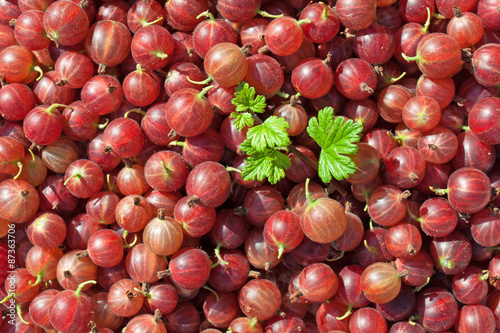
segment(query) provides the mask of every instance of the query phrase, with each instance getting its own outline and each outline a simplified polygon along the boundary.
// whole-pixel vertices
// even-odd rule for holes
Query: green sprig
[[[347,155],[353,154],[357,151],[357,147],[354,143],[359,141],[362,130],[362,126],[351,119],[346,119],[340,116],[335,118],[333,108],[327,107],[318,112],[318,118],[314,117],[309,120],[307,131],[311,137],[315,140],[322,149],[320,154],[319,161],[318,173],[323,182],[327,183],[331,181],[333,177],[338,180],[345,178],[356,171],[356,166]]]
[[[232,104],[236,106],[235,112],[232,113],[231,116],[236,119],[234,123],[238,130],[242,130],[246,126],[251,127],[254,123],[253,114],[258,113],[264,113],[266,106],[266,101],[264,96],[260,95],[256,95],[256,90],[247,83],[240,82],[236,89],[235,96],[232,100]]]
[[[285,119],[271,116],[260,125],[254,126],[248,130],[246,139],[240,146],[240,150],[246,153],[248,156],[245,160],[246,165],[242,168],[242,176],[244,180],[252,180],[256,178],[261,181],[267,177],[268,181],[273,184],[285,177],[284,170],[290,168],[290,158],[279,150],[286,150],[286,146],[290,145],[290,140],[286,130],[289,126]]]
[[[244,180],[252,180],[256,179],[260,181],[267,179],[271,184],[275,184],[280,180],[285,177],[285,170],[289,169],[291,164],[289,157],[279,150],[285,148],[272,148],[266,147],[265,149],[258,151],[252,147],[249,141],[245,141],[240,146],[241,150],[250,154],[245,160],[246,165],[243,167],[241,175]]]
[[[291,142],[287,132],[289,125],[287,121],[283,118],[279,118],[275,116],[270,116],[261,124],[250,128],[247,133],[247,140],[250,140],[251,146],[260,151],[264,150],[266,148],[285,147]]]

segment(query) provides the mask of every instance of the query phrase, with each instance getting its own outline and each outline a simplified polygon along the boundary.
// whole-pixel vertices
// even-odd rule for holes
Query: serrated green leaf
[[[307,131],[312,138],[322,147],[326,145],[326,141],[335,120],[333,107],[326,107],[318,112],[318,118],[314,117],[310,119],[308,124]]]
[[[322,149],[320,155],[319,162],[318,173],[323,182],[330,182],[333,177],[339,181],[355,172],[356,166],[347,155],[357,152],[357,147],[354,143],[359,141],[362,130],[362,126],[358,123],[353,122],[350,118],[346,121],[344,117],[334,117],[333,108],[326,108],[319,111],[318,116],[310,119],[307,129],[310,136],[319,144]]]
[[[266,149],[248,157],[245,160],[246,165],[243,167],[241,175],[244,180],[252,180],[256,179],[261,181],[267,178],[270,183],[274,184],[285,177],[285,170],[290,168],[290,161],[288,156],[277,150],[270,148],[266,148]]]
[[[249,141],[248,138],[241,143],[239,147],[241,151],[250,156],[251,155],[257,154],[259,151],[252,147],[250,140]]]
[[[252,114],[248,113],[242,113],[232,112],[231,115],[235,119],[233,123],[239,132],[240,131],[246,126],[251,127],[254,125],[254,120]]]
[[[358,123],[355,122],[351,119],[344,120],[346,119],[343,117],[337,117],[335,120],[330,132],[327,137],[325,144],[326,147],[334,147],[337,153],[346,154],[352,154],[357,151],[357,147],[354,143],[360,141],[360,134],[362,131],[362,126]]]
[[[246,112],[263,113],[267,105],[266,102],[265,97],[260,95],[255,96],[256,93],[254,88],[247,83],[242,84],[241,81],[236,89],[235,96],[232,100],[232,104],[236,106],[236,112]]]
[[[318,173],[323,182],[327,183],[331,181],[332,176],[339,181],[351,174],[355,172],[356,168],[355,164],[351,160],[348,156],[338,154],[333,147],[328,147],[330,148],[322,149],[320,156],[319,161]]]
[[[251,146],[260,151],[264,150],[265,148],[284,147],[288,145],[290,141],[287,131],[286,131],[289,126],[288,122],[283,118],[279,118],[275,116],[270,116],[265,122],[260,125],[255,126],[249,129],[247,133],[247,140],[250,140]]]

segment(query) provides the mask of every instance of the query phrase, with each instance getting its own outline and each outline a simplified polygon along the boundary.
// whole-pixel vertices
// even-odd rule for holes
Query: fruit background
[[[137,0],[0,0],[0,332],[6,332],[305,333],[345,333],[500,332],[500,0]]]

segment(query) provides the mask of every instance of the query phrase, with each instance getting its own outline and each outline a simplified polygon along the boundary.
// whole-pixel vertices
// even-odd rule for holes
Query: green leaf
[[[331,181],[332,176],[339,181],[348,176],[356,171],[356,167],[355,165],[348,156],[340,155],[331,147],[324,149],[323,148],[320,155],[319,162],[318,173],[323,182],[327,183]]]
[[[328,107],[319,111],[318,116],[310,119],[307,130],[310,136],[319,144],[322,149],[320,155],[318,173],[323,182],[328,183],[333,177],[339,181],[355,172],[356,166],[347,155],[357,152],[357,147],[354,143],[359,141],[362,130],[362,126],[358,123],[354,122],[350,119],[346,121],[344,117],[339,117],[335,118],[332,108]]]
[[[326,107],[318,112],[318,118],[314,117],[310,119],[308,124],[307,131],[312,138],[322,147],[326,146],[326,141],[335,120],[333,107]]]
[[[270,148],[279,147],[285,147],[290,144],[290,140],[287,131],[286,131],[289,126],[288,122],[283,118],[279,118],[275,116],[270,116],[260,125],[255,126],[249,129],[247,133],[247,138],[250,142],[252,147],[253,147],[259,151],[261,151],[268,147]]]
[[[271,148],[267,148],[262,151],[256,152],[255,154],[248,156],[245,160],[246,165],[243,167],[241,175],[244,180],[252,180],[256,179],[261,181],[267,178],[270,183],[274,184],[285,177],[285,170],[290,168],[290,161],[287,155],[284,154],[278,150]],[[244,144],[241,145],[241,150],[244,150],[243,146]],[[255,152],[251,147],[250,152]]]
[[[238,129],[236,130],[241,131],[245,126],[252,127],[254,124],[254,120],[252,114],[248,113],[242,113],[232,112],[231,115],[235,119],[233,124]]]
[[[239,113],[243,112],[264,113],[266,106],[266,101],[264,96],[260,95],[255,96],[256,93],[254,88],[247,83],[240,83],[236,89],[235,96],[232,100],[232,104],[236,106],[236,112]]]
[[[252,147],[251,143],[248,139],[244,139],[246,140],[242,142],[239,147],[241,151],[248,155],[248,156],[253,155],[258,153],[260,152],[253,147]]]

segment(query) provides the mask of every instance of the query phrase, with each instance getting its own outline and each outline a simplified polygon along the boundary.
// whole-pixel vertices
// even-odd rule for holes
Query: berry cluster
[[[0,0],[0,332],[125,333],[353,333],[500,332],[500,0],[156,0]]]

